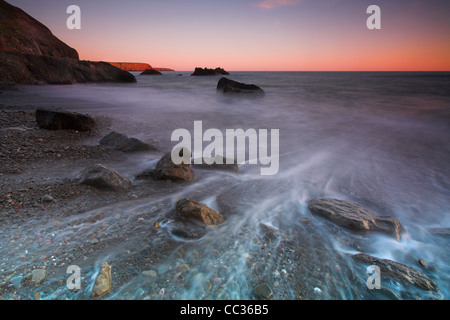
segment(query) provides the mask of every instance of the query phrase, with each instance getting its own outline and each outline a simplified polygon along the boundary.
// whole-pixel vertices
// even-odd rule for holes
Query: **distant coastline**
[[[147,69],[153,69],[159,71],[166,71],[170,72],[175,70],[169,68],[161,67],[152,67],[150,64],[146,63],[125,62],[124,62],[106,62],[122,70],[127,71],[143,71]]]

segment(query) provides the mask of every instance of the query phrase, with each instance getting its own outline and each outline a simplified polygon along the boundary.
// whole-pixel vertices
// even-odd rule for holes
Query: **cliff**
[[[3,0],[0,0],[0,82],[15,84],[64,84],[94,82],[136,82],[136,78],[131,74],[114,67],[109,64],[98,62],[80,61],[77,51],[66,44],[53,35],[49,29],[41,23],[30,16],[20,9],[9,4]]]

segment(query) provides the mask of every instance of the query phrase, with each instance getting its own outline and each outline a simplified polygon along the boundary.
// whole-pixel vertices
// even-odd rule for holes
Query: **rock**
[[[271,299],[273,298],[273,294],[272,290],[268,284],[264,283],[259,285],[254,289],[254,290],[257,297],[263,299]]]
[[[387,275],[396,278],[396,279],[405,281],[414,285],[421,289],[429,291],[439,291],[439,289],[435,282],[429,279],[426,275],[419,271],[413,268],[397,262],[391,260],[383,259],[379,259],[375,257],[361,253],[351,256],[356,260],[360,261],[367,264],[374,265],[378,266],[382,275]]]
[[[141,179],[165,180],[176,181],[183,181],[192,182],[195,176],[190,164],[186,164],[182,163],[177,165],[172,162],[171,156],[171,152],[168,152],[161,158],[157,164],[155,169],[148,169],[136,176],[136,179],[140,180]],[[182,150],[179,152],[182,154]]]
[[[338,225],[352,230],[365,232],[372,231],[381,232],[393,236],[400,241],[401,226],[400,222],[395,218],[390,216],[379,216],[372,212],[367,210],[358,204],[341,200],[331,199],[316,199],[311,201],[307,204],[309,209],[312,214],[321,216],[332,221],[333,222]]]
[[[46,203],[54,201],[54,198],[52,196],[48,195],[44,195],[42,198],[42,202],[48,202]]]
[[[288,237],[284,235],[281,234],[280,231],[263,223],[260,223],[259,226],[262,232],[263,237],[268,241],[274,241],[281,238],[287,239]]]
[[[135,138],[130,138],[123,134],[113,131],[108,134],[101,139],[99,143],[105,146],[116,150],[120,150],[124,152],[131,152],[148,151],[152,150],[153,152],[158,150],[154,147],[139,140]]]
[[[127,178],[122,175],[118,172],[100,164],[97,164],[92,166],[85,169],[81,174],[80,183],[88,185],[101,189],[114,190],[125,190],[129,189],[132,185],[131,181]]]
[[[419,265],[426,268],[427,267],[427,263],[426,263],[425,259],[421,258],[418,260]]]
[[[92,131],[95,126],[96,122],[91,116],[76,113],[61,111],[54,111],[50,110],[38,109],[35,114],[37,122],[40,128],[51,130],[65,130],[88,131]]]
[[[1,0],[0,5],[0,82],[7,84],[64,84],[94,82],[136,82],[136,78],[131,74],[104,62],[98,62],[80,61],[77,51],[55,37],[47,27],[30,16],[20,9]]]
[[[237,173],[239,172],[239,168],[236,162],[234,160],[232,164],[227,164],[226,160],[227,159],[223,157],[218,155],[211,159],[207,161],[210,162],[214,162],[211,164],[207,164],[204,158],[202,159],[202,163],[200,164],[195,164],[195,160],[193,161],[192,168],[194,169],[215,170],[220,170],[232,172]]]
[[[196,67],[194,73],[191,74],[191,76],[210,76],[225,75],[229,75],[229,73],[222,68],[211,69],[207,68],[200,68]]]
[[[222,91],[224,93],[247,93],[260,95],[264,95],[265,93],[261,88],[255,85],[242,83],[222,77],[219,81],[217,85],[217,89],[218,91]]]
[[[185,222],[183,223],[177,222],[173,224],[170,230],[170,231],[174,236],[185,239],[190,240],[194,240],[202,238],[206,233],[205,227],[192,222]]]
[[[9,281],[13,287],[14,286],[16,289],[20,289],[22,286],[22,282],[24,278],[21,276],[15,276],[17,277],[12,277]]]
[[[36,285],[41,283],[45,278],[47,273],[45,269],[36,269],[32,271],[32,275],[31,282]]]
[[[186,199],[182,199],[177,202],[176,207],[177,212],[179,213],[182,218],[192,219],[203,222],[206,225],[217,225],[223,223],[225,219],[221,214],[217,212],[205,205],[199,202],[192,200]]]
[[[100,271],[95,281],[93,289],[91,294],[91,298],[100,298],[109,292],[111,288],[112,279],[111,278],[111,269],[108,263],[109,262],[103,262],[101,265]]]
[[[140,75],[162,75],[162,73],[154,69],[147,69],[143,71]]]

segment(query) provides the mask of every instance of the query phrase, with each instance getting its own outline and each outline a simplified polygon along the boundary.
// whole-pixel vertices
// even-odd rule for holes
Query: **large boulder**
[[[400,241],[401,226],[400,222],[395,218],[390,216],[379,216],[358,204],[346,201],[334,199],[317,199],[309,201],[308,206],[309,209],[312,214],[321,216],[331,221],[340,226],[356,231],[361,231],[365,232],[372,231],[381,232],[393,236]]]
[[[99,189],[112,190],[116,191],[129,189],[132,185],[131,181],[118,172],[100,164],[96,164],[89,167],[82,171],[80,181],[83,184],[89,185]]]
[[[265,93],[261,88],[255,85],[242,83],[223,77],[219,80],[219,81],[217,85],[217,90],[227,94],[234,93],[244,93],[258,95],[264,95]]]
[[[20,9],[0,0],[0,82],[14,84],[64,84],[98,82],[136,82],[136,78],[131,74],[104,62],[98,62],[80,61],[77,51],[54,36],[49,29]]]
[[[225,75],[229,75],[229,73],[222,68],[219,67],[214,69],[206,68],[201,68],[197,67],[191,75],[192,76],[210,76]]]
[[[176,205],[176,209],[179,214],[182,218],[193,219],[202,222],[206,225],[216,225],[220,224],[224,222],[224,218],[221,214],[210,208],[204,204],[193,200],[187,199],[180,199]]]
[[[123,134],[113,131],[108,134],[101,139],[99,144],[116,150],[120,150],[124,152],[129,152],[152,151],[157,151],[156,148],[135,138],[130,138]]]
[[[428,278],[424,273],[413,268],[397,262],[391,260],[385,259],[380,259],[366,254],[360,253],[352,256],[355,260],[360,261],[366,264],[371,265],[375,265],[379,267],[382,275],[390,276],[399,280],[403,280],[416,286],[421,289],[429,291],[440,291],[436,283]]]
[[[96,121],[90,116],[72,112],[62,111],[47,110],[43,109],[37,109],[36,112],[36,120],[40,128],[51,130],[65,130],[88,131],[92,131],[96,125]]]
[[[194,172],[189,164],[182,163],[180,164],[174,164],[171,157],[171,152],[168,152],[159,160],[157,164],[155,169],[148,169],[136,176],[136,179],[140,180],[143,179],[164,180],[168,180],[176,182],[184,181],[188,182],[192,182],[194,180],[195,176]],[[182,155],[183,150],[180,150],[180,155]]]

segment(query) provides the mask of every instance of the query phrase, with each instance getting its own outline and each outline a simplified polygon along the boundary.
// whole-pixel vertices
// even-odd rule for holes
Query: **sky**
[[[221,67],[229,71],[450,71],[450,0],[444,0],[128,0],[6,0],[11,4],[20,8],[50,28],[54,35],[78,51],[81,60],[148,63],[155,67],[166,67],[181,71],[191,71],[198,67]],[[81,30],[69,30],[65,24],[69,16],[66,12],[68,5],[78,5],[81,10]],[[381,30],[368,30],[366,23],[370,15],[365,12],[370,5],[378,5],[381,11]]]

